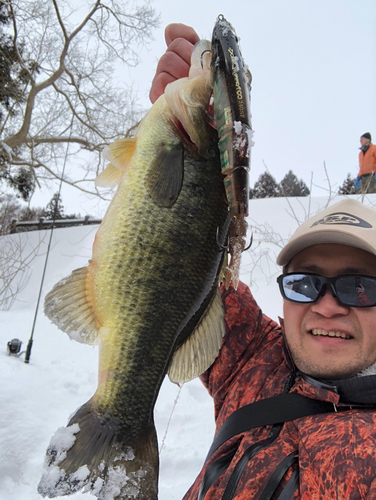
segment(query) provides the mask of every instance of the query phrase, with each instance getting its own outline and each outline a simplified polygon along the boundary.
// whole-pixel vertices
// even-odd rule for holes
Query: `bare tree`
[[[7,193],[0,195],[0,236],[9,233],[12,228],[12,221],[18,218],[22,208],[21,204],[18,201],[13,195]]]
[[[39,231],[39,240],[37,244],[31,245],[28,239],[28,233],[2,236],[0,239],[0,310],[9,310],[17,299],[18,294],[28,285],[31,274],[31,265],[35,257],[42,254],[41,247],[43,240]],[[44,238],[46,233],[43,233]]]
[[[12,40],[17,55],[18,65],[27,75],[20,98],[14,100],[8,110],[4,109],[0,125],[0,172],[4,178],[11,176],[21,168],[28,168],[39,185],[43,180],[60,179],[68,143],[70,158],[85,150],[72,178],[65,176],[64,181],[85,191],[87,181],[92,180],[101,168],[101,153],[102,147],[117,138],[131,135],[139,118],[131,86],[124,81],[124,68],[138,64],[140,47],[151,39],[152,29],[158,25],[158,17],[147,1],[139,5],[130,0],[84,0],[78,3],[74,0],[2,0],[12,21],[5,29]]]

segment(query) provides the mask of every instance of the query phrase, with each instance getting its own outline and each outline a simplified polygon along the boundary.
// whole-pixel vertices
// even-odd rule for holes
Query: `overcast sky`
[[[158,59],[165,50],[164,27],[171,22],[183,22],[194,27],[201,38],[210,38],[217,15],[222,14],[231,22],[240,38],[243,56],[253,75],[251,98],[255,146],[252,151],[251,186],[267,167],[278,183],[290,169],[309,186],[313,171],[313,183],[324,188],[328,187],[323,165],[325,161],[332,188],[337,191],[349,172],[355,177],[358,171],[359,137],[365,132],[371,132],[376,140],[376,0],[249,0],[245,1],[201,0],[157,0],[152,4],[161,14],[161,27],[154,32],[155,42],[140,52],[143,62],[133,71],[124,70],[124,79],[134,82],[142,104],[148,106],[148,92]],[[70,193],[65,186],[61,196],[68,212],[93,213],[92,204],[86,202],[82,195]],[[324,195],[323,189],[313,188],[313,195]],[[33,205],[39,204],[36,196]]]

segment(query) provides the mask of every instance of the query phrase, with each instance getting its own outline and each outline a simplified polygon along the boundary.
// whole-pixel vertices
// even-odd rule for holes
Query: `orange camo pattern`
[[[276,468],[285,457],[295,450],[299,451],[299,487],[291,499],[312,500],[336,499],[341,500],[376,500],[376,412],[372,410],[349,410],[340,412],[340,404],[338,413],[323,414],[301,418],[285,424],[277,438],[250,461],[239,482],[234,499],[239,500],[258,499]],[[220,353],[215,363],[200,377],[214,399],[217,430],[229,415],[244,405],[282,393],[290,373],[289,362],[284,353],[282,327],[263,314],[246,285],[240,282],[236,292],[232,287],[227,291],[222,288],[222,296],[226,312],[226,333]],[[236,436],[222,445],[209,460],[183,500],[197,500],[198,492],[206,470],[209,465],[238,445],[238,449],[228,469],[207,492],[204,500],[220,500],[236,464],[247,448],[268,437],[271,426],[251,430],[243,436]],[[313,385],[297,376],[291,391],[316,399],[339,404],[339,396],[333,391]],[[293,465],[286,473],[273,497],[278,498],[297,465]]]

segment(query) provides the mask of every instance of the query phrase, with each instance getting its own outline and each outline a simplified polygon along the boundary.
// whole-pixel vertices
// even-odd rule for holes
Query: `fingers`
[[[199,41],[200,39],[196,32],[193,28],[183,24],[179,23],[174,23],[168,25],[165,30],[165,38],[167,46],[169,46],[173,40],[179,38],[183,38],[189,42],[193,45]]]
[[[183,77],[188,76],[190,65],[182,58],[174,52],[167,50],[160,60],[158,64],[155,77],[154,77],[149,95],[151,102],[154,103],[161,94],[163,94],[165,88],[168,83],[171,83],[176,80]]]
[[[155,76],[152,82],[152,85],[149,94],[149,98],[152,104],[163,94],[166,86],[176,80],[173,76],[165,72],[164,72]]]
[[[188,76],[190,65],[190,60],[194,45],[200,40],[194,29],[183,24],[176,24],[167,25],[165,32],[165,37],[167,45],[167,49],[165,53],[160,59],[157,67],[156,74],[153,80],[149,97],[153,104],[163,92],[167,84],[184,77]]]

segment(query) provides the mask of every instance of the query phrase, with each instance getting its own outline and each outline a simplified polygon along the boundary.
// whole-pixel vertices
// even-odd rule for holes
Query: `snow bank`
[[[67,335],[56,328],[43,314],[43,298],[54,284],[75,269],[85,265],[91,254],[91,248],[97,226],[55,229],[42,297],[41,309],[37,319],[30,364],[23,363],[24,357],[7,356],[6,343],[14,337],[21,339],[25,350],[30,335],[44,262],[43,254],[34,259],[29,270],[29,282],[9,311],[0,311],[0,377],[0,500],[41,500],[36,488],[42,475],[45,452],[57,428],[66,426],[71,414],[91,397],[95,390],[97,382],[97,348],[70,341]],[[199,472],[214,435],[214,423],[212,401],[197,379],[183,386],[170,422],[171,413],[179,388],[166,379],[163,385],[154,411],[159,443],[165,442],[161,453],[160,490],[159,500],[177,500],[181,498]],[[274,318],[282,314],[282,302],[275,281],[280,269],[273,263],[281,245],[297,227],[297,219],[303,221],[309,210],[312,215],[327,203],[326,198],[274,199],[251,200],[249,223],[254,234],[254,243],[243,259],[240,279],[249,284],[265,313]],[[32,245],[44,237],[41,250],[46,252],[48,232],[27,233],[28,243]],[[88,500],[93,497],[88,493],[77,493],[68,498],[75,500]],[[266,235],[277,244],[260,242]],[[376,197],[367,197],[367,203],[376,202]],[[164,441],[165,432],[169,423],[168,433]],[[5,238],[18,238],[17,234]]]

